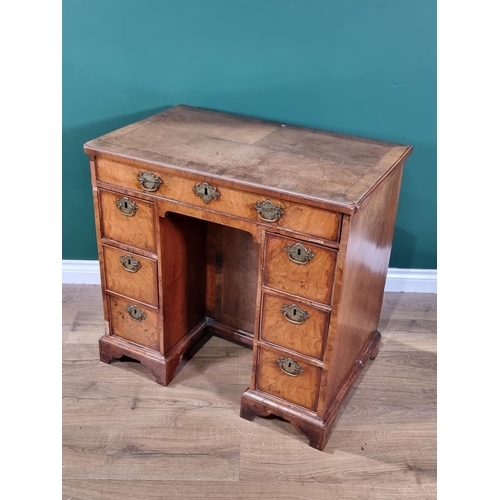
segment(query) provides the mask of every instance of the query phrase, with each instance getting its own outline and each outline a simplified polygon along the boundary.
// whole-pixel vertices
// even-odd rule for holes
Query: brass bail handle
[[[163,181],[158,175],[154,174],[150,171],[140,172],[137,177],[142,188],[146,191],[153,192],[158,190]]]
[[[284,215],[284,211],[281,206],[276,205],[270,200],[268,198],[265,202],[257,201],[254,207],[256,211],[259,218],[264,221],[269,222],[275,222],[279,219]]]

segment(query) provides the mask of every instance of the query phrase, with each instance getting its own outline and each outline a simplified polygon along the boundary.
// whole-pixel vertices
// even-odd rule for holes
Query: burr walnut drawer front
[[[125,251],[105,245],[103,245],[103,253],[105,280],[106,290],[111,291],[144,302],[153,306],[158,306],[157,279],[157,265],[156,261],[137,254]]]
[[[318,393],[321,376],[321,368],[295,359],[287,354],[274,350],[262,348],[258,348],[258,356],[256,376],[256,386],[258,390],[275,396],[313,411],[316,409]]]
[[[111,319],[111,335],[118,336],[133,343],[159,351],[159,321],[158,310],[141,304],[138,304],[132,300],[108,295]]]
[[[319,359],[323,358],[324,343],[327,333],[329,322],[329,312],[311,306],[297,300],[290,300],[290,298],[263,293],[262,299],[260,339],[264,341]]]
[[[209,183],[204,178],[194,179],[183,178],[150,166],[138,167],[103,159],[97,159],[97,182],[115,185],[151,195],[176,201],[227,215],[242,218],[269,226],[294,231],[332,241],[339,241],[341,214],[296,203],[284,201],[217,185],[217,180]]]
[[[331,301],[336,260],[336,251],[308,243],[267,233],[266,237],[265,260],[263,278],[263,284],[268,287],[329,305]]]
[[[102,237],[112,240],[150,251],[155,251],[156,245],[156,241],[154,227],[154,205],[148,202],[109,191],[100,191]]]

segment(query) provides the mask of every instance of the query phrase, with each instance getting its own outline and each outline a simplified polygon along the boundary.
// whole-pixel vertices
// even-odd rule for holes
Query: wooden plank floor
[[[251,369],[251,350],[213,336],[179,371],[168,388],[157,385],[149,372],[136,362],[117,362],[107,365],[99,361],[98,340],[104,333],[100,287],[92,285],[63,285],[62,487],[64,500],[93,499],[126,500],[148,499],[307,500],[338,499],[436,499],[436,294],[386,293],[380,326],[382,341],[378,359],[368,363],[340,416],[327,446],[322,453],[309,447],[305,438],[296,432],[290,424],[277,418],[258,418],[252,423],[239,417],[240,396],[247,387]]]

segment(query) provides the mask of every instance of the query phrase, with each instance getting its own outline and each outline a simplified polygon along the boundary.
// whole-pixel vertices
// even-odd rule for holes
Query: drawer
[[[337,252],[317,245],[271,234],[266,234],[265,260],[263,278],[263,284],[271,288],[329,305],[331,300]],[[296,259],[301,262],[291,260]]]
[[[155,251],[156,245],[156,241],[154,227],[154,204],[130,197],[125,197],[117,193],[106,191],[100,191],[101,216],[102,236],[112,240],[150,251]],[[116,204],[120,202],[121,210]],[[126,216],[122,211],[127,212]]]
[[[258,390],[275,396],[313,411],[316,409],[319,388],[321,376],[321,368],[302,362],[298,363],[298,367],[301,372],[297,375],[290,375],[283,370],[292,370],[297,361],[285,354],[280,352],[263,348],[258,348],[258,357],[256,377],[256,386]]]
[[[158,310],[145,306],[136,304],[133,300],[108,295],[108,299],[110,308],[111,324],[111,334],[145,347],[159,351],[159,319]],[[134,319],[131,314],[136,318]]]
[[[103,253],[105,280],[106,290],[111,291],[154,306],[158,306],[157,275],[157,265],[156,261],[142,256],[105,245],[103,245]]]
[[[268,226],[294,231],[331,241],[339,241],[341,214],[286,201],[280,201],[279,197],[270,199],[259,195],[219,186],[215,181],[207,186],[202,185],[205,179],[201,178],[196,181],[172,175],[160,169],[148,166],[141,168],[103,159],[97,159],[96,168],[98,181],[157,196],[213,211],[242,218]],[[281,207],[282,215],[275,221],[266,221],[262,218],[273,218],[272,214],[267,211],[268,204],[264,206],[259,215],[255,205],[259,202],[264,203],[269,199],[277,207]],[[217,189],[218,197],[212,199],[207,203],[193,191],[195,184],[200,184],[201,195],[210,194],[210,186]],[[147,172],[152,173],[142,181],[146,189],[142,186],[138,176]]]
[[[264,341],[322,360],[324,341],[328,330],[330,313],[310,306],[299,301],[264,293],[262,298],[260,338]]]

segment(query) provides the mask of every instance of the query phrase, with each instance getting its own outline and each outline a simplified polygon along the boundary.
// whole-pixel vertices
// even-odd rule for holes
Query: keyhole
[[[301,254],[301,249],[299,249],[301,248],[297,249],[298,256],[302,255]]]
[[[204,194],[207,195],[208,195],[208,191],[206,186],[204,189]]]
[[[124,204],[124,208],[127,209],[128,208],[128,204],[125,200]]]
[[[128,265],[131,265],[131,261],[132,260],[128,259]]]
[[[297,311],[295,308],[293,311],[293,315],[294,317],[297,313]]]
[[[290,361],[288,364],[288,368],[291,368],[292,365]]]

